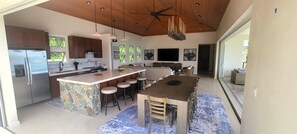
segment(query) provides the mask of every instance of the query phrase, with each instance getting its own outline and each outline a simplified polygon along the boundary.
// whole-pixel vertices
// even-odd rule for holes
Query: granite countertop
[[[102,83],[108,81],[119,78],[130,75],[137,73],[143,72],[146,70],[144,69],[136,69],[128,68],[121,71],[115,70],[109,70],[101,72],[93,73],[84,74],[80,75],[65,77],[56,79],[59,81],[74,83],[78,84],[91,85]]]
[[[80,69],[78,70],[64,70],[60,72],[49,72],[49,76],[55,76],[67,74],[75,73],[89,71],[92,69]]]

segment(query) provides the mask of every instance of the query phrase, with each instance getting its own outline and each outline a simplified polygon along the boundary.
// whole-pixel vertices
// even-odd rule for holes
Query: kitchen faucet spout
[[[63,62],[59,62],[59,71],[62,71],[64,66]]]

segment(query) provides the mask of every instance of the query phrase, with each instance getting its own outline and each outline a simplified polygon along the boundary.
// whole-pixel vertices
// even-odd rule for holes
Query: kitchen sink
[[[61,73],[74,71],[76,70],[61,70],[63,71],[51,72],[52,74],[57,73]]]

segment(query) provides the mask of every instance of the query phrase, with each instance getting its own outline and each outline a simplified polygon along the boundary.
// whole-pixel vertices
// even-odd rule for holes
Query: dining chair
[[[172,127],[172,113],[170,109],[168,109],[166,104],[167,102],[167,98],[165,98],[153,97],[148,95],[147,97],[148,99],[150,115],[150,121],[148,133],[150,134],[152,125],[152,119],[156,119],[163,120],[164,122],[164,126],[163,124],[164,130],[164,134],[166,134],[166,120],[169,119],[170,121],[170,127]]]
[[[195,91],[197,90],[193,91],[190,95],[188,103],[188,115],[187,119],[188,123],[188,127],[189,131],[191,128],[191,124],[195,110],[197,103],[197,91]],[[172,111],[172,123],[173,121],[176,117],[177,113],[175,112],[177,112],[177,108],[176,105],[171,105],[167,106],[170,107]]]

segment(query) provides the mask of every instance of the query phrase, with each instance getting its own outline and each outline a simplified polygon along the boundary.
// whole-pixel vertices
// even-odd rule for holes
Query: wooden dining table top
[[[187,101],[190,95],[194,90],[194,88],[197,82],[197,77],[189,76],[184,76],[172,75],[168,77],[167,77],[162,80],[158,81],[157,83],[152,85],[152,86],[141,91],[139,94],[145,95],[149,95],[151,96],[165,98],[183,101]]]

